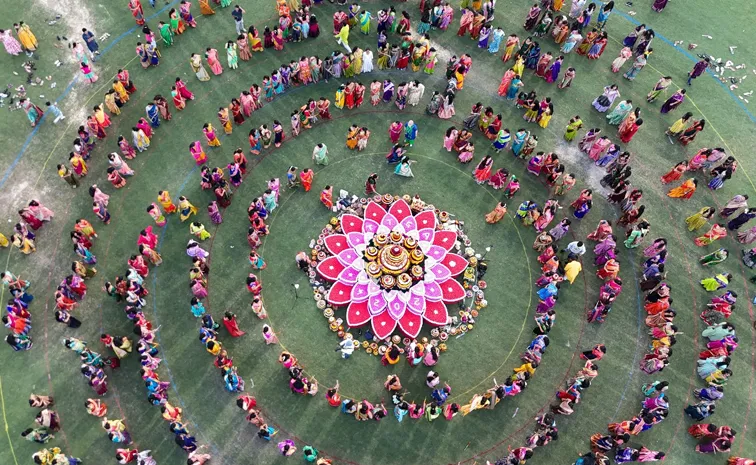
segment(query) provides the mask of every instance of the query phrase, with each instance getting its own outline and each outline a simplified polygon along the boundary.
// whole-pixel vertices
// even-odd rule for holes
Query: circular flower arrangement
[[[417,199],[413,200],[411,209],[408,195],[403,198],[385,195],[356,202],[338,218],[333,218],[312,246],[313,267],[309,272],[316,301],[334,332],[344,332],[344,320],[336,316],[331,308],[346,308],[346,330],[370,323],[373,337],[378,340],[388,340],[397,329],[407,338],[416,339],[424,325],[444,327],[430,331],[433,338],[440,334],[464,332],[472,328],[474,321],[473,313],[486,305],[482,291],[477,285],[476,258],[460,222],[450,221],[448,213],[439,211]],[[459,316],[450,313],[448,305],[460,303]],[[471,299],[476,310],[464,304],[465,299]],[[369,353],[378,353],[372,345],[365,345]]]

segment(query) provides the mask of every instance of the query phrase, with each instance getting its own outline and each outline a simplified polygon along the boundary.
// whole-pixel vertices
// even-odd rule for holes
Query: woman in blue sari
[[[150,61],[150,65],[155,66],[159,65],[159,61],[160,55],[158,50],[156,46],[149,43],[144,46],[145,47],[145,51]]]
[[[498,53],[501,41],[504,39],[505,33],[499,26],[492,31],[488,48],[489,53],[493,54]]]
[[[540,58],[540,53],[541,49],[537,42],[535,42],[533,47],[529,51],[525,64],[528,69],[536,69],[538,62]]]
[[[519,156],[519,155],[522,150],[529,135],[529,132],[522,128],[517,131],[512,140],[512,150],[515,156]]]
[[[506,96],[507,100],[512,100],[516,97],[518,90],[523,84],[521,80],[519,75],[516,75],[512,80],[507,91],[507,95]]]
[[[156,128],[160,126],[159,111],[158,107],[153,103],[149,103],[146,107],[146,113],[152,127]]]

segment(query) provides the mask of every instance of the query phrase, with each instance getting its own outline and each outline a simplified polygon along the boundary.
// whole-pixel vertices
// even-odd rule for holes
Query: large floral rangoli
[[[466,289],[461,280],[463,273],[466,280],[475,283],[475,270],[466,256],[474,254],[457,221],[449,221],[449,215],[419,201],[412,201],[412,209],[407,199],[387,195],[370,199],[363,199],[331,222],[324,230],[313,249],[314,267],[311,277],[319,286],[316,290],[316,299],[321,309],[325,308],[334,330],[333,308],[346,308],[346,324],[348,328],[357,328],[370,323],[373,337],[378,340],[386,340],[399,331],[408,338],[417,338],[424,325],[436,327],[459,325],[459,317],[450,315],[449,305],[461,303],[467,297],[473,297],[477,305],[483,302],[482,291],[476,292]],[[458,252],[465,246],[465,257]],[[469,312],[460,312],[462,317],[469,316]],[[466,331],[468,322],[463,321]]]

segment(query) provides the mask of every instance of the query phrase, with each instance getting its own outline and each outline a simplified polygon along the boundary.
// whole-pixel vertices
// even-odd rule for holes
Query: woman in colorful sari
[[[279,51],[283,50],[285,41],[283,33],[279,27],[274,27],[271,37],[272,42],[274,49]]]
[[[705,120],[699,120],[694,122],[680,134],[679,139],[682,145],[685,146],[694,140],[698,132],[701,132],[705,127]]]
[[[314,172],[308,168],[304,168],[300,173],[300,181],[305,190],[305,192],[309,192],[311,188],[314,177]]]
[[[372,17],[371,13],[368,11],[363,11],[359,16],[360,29],[363,34],[367,35],[370,31],[370,21]]]
[[[485,216],[485,221],[490,224],[494,224],[498,222],[505,216],[507,212],[506,203],[502,202],[499,202],[493,211],[492,211]]]
[[[672,189],[667,193],[667,197],[676,198],[690,199],[696,190],[697,186],[697,180],[693,178],[688,178],[681,186]]]
[[[193,215],[197,213],[197,208],[190,203],[186,197],[180,195],[179,200],[178,209],[181,221],[184,222]]]
[[[250,48],[252,52],[262,52],[264,49],[263,42],[259,37],[259,33],[254,26],[250,26],[248,30],[248,37]]]
[[[184,30],[185,30],[185,26],[178,13],[175,9],[171,9],[169,13],[169,17],[170,21],[169,20],[171,30],[174,34],[178,35],[183,34]]]
[[[220,107],[217,115],[226,135],[232,134],[233,128],[230,121],[228,108],[224,107]]]
[[[326,144],[319,143],[314,147],[312,155],[312,160],[318,165],[328,165],[329,161],[328,156],[328,150]],[[350,129],[350,134],[352,132]],[[349,138],[349,134],[347,137]]]
[[[671,97],[666,100],[662,106],[660,112],[664,114],[668,113],[680,106],[684,102],[686,90],[684,89],[680,89],[674,93]]]
[[[150,125],[154,128],[156,128],[160,126],[159,110],[157,106],[152,102],[147,105],[145,109],[147,117],[150,121]]]
[[[630,100],[623,100],[608,114],[606,116],[608,123],[616,126],[622,123],[623,120],[629,115],[633,108],[632,101]]]
[[[137,25],[141,26],[145,24],[143,9],[140,0],[129,0],[128,6],[132,14],[135,19]]]
[[[394,174],[405,177],[414,177],[413,172],[410,165],[416,162],[414,160],[410,160],[405,155],[397,165],[394,171]]]
[[[207,163],[207,157],[201,144],[199,140],[194,142],[189,145],[190,152],[195,161],[198,166],[200,166]]]
[[[665,91],[672,83],[672,79],[669,75],[664,77],[660,78],[654,86],[651,92],[647,96],[647,102],[651,103],[655,101],[661,93]]]
[[[210,80],[210,76],[205,69],[202,63],[200,55],[196,54],[192,54],[190,58],[190,65],[197,78],[201,81],[206,81]]]
[[[173,45],[173,32],[169,24],[167,24],[161,21],[159,24],[158,29],[165,45],[169,46]]]
[[[693,231],[699,229],[704,226],[707,222],[715,213],[715,209],[711,207],[704,207],[696,213],[686,218],[685,221],[687,225],[689,231]]]
[[[512,33],[507,39],[505,45],[505,49],[502,57],[502,61],[506,62],[513,56],[515,49],[519,44],[520,40],[518,36]]]
[[[218,53],[216,49],[209,47],[206,49],[205,56],[207,61],[214,75],[220,75],[223,71],[222,66],[218,57]]]
[[[486,155],[479,163],[476,167],[473,173],[477,184],[481,185],[485,183],[490,178],[491,174],[491,168],[493,164],[493,160],[490,155]]]
[[[197,27],[196,21],[194,19],[190,11],[191,6],[191,2],[185,0],[181,0],[179,9],[180,15],[183,20],[185,24],[187,24],[193,28]]]
[[[32,127],[35,127],[37,123],[41,120],[44,112],[40,107],[34,104],[28,99],[24,98],[19,101],[19,103],[26,113],[26,115],[30,122]]]
[[[649,53],[653,49],[649,49],[649,50],[637,56],[632,66],[623,76],[628,80],[633,81],[640,71],[644,68],[647,63],[647,57]]]

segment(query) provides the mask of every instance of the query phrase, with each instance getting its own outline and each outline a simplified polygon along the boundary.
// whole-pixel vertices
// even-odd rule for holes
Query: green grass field
[[[1,111],[0,212],[8,221],[0,230],[8,237],[27,200],[38,199],[56,212],[55,219],[38,231],[37,253],[24,257],[16,248],[0,250],[2,267],[31,280],[34,349],[16,353],[5,346],[0,353],[4,434],[0,434],[0,464],[28,463],[38,447],[19,436],[37,414],[26,402],[29,392],[54,395],[63,426],[51,444],[89,464],[114,463],[115,450],[96,419],[86,414],[83,401],[94,395],[78,371],[79,359],[59,343],[67,335],[87,340],[94,350],[107,353],[98,340],[100,333],[131,334],[132,328],[119,305],[99,290],[105,280],[123,272],[140,230],[153,222],[144,210],[162,189],[190,198],[213,237],[204,245],[211,250],[210,296],[206,306],[219,322],[225,309],[236,312],[246,336],[233,340],[222,330],[221,338],[268,420],[281,430],[275,440],[294,438],[299,448],[310,443],[335,462],[366,465],[482,463],[506,455],[507,446],[518,447],[532,430],[533,418],[552,403],[555,391],[580,368],[579,352],[603,341],[608,348],[600,373],[571,416],[558,418],[560,439],[536,451],[531,463],[568,465],[589,449],[589,436],[640,411],[640,385],[658,378],[669,381],[670,418],[631,442],[667,452],[669,464],[725,464],[727,455],[704,456],[694,453],[695,441],[685,431],[692,421],[681,412],[701,383],[695,372],[695,360],[704,343],[699,315],[710,297],[696,283],[714,272],[698,265],[698,257],[722,245],[732,256],[713,271],[731,271],[740,301],[731,318],[741,342],[731,365],[734,374],[711,422],[738,430],[733,455],[756,457],[751,409],[756,345],[754,341],[751,272],[739,262],[742,246],[731,235],[703,251],[692,240],[705,231],[687,232],[683,219],[705,205],[720,206],[737,193],[754,195],[756,173],[753,105],[738,97],[753,89],[756,54],[746,39],[754,18],[747,2],[671,2],[661,15],[650,9],[651,1],[619,2],[608,23],[609,45],[599,61],[571,54],[564,61],[578,71],[572,88],[560,90],[525,71],[524,88],[552,98],[556,112],[547,130],[525,122],[520,111],[495,93],[506,65],[468,39],[456,37],[460,13],[447,31],[430,32],[440,60],[435,74],[380,70],[358,78],[366,85],[374,79],[421,80],[427,89],[421,105],[400,111],[393,104],[332,111],[334,118],[248,160],[253,168],[237,191],[220,227],[214,227],[204,211],[212,195],[199,187],[199,173],[187,149],[206,121],[217,125],[216,110],[282,63],[313,53],[322,57],[338,47],[330,33],[335,6],[328,3],[313,8],[321,23],[321,37],[263,52],[229,70],[207,82],[198,82],[188,64],[188,56],[211,46],[218,49],[235,36],[230,9],[216,9],[216,15],[203,18],[193,4],[199,27],[178,37],[172,48],[161,45],[161,66],[143,70],[134,56],[134,44],[142,38],[123,0],[99,3],[38,1],[8,5],[4,29],[21,19],[31,26],[40,43],[35,75],[45,79],[44,87],[25,86],[35,104],[56,98],[67,118],[55,126],[49,117],[33,132],[22,111]],[[272,231],[259,251],[269,265],[260,275],[266,307],[281,342],[325,388],[339,381],[344,396],[390,401],[382,385],[390,370],[362,352],[343,362],[334,350],[338,341],[312,300],[306,279],[295,267],[294,258],[333,216],[318,201],[318,192],[327,184],[361,195],[367,175],[378,172],[380,193],[415,194],[462,219],[476,249],[491,246],[486,307],[472,332],[452,342],[436,368],[453,389],[453,400],[462,404],[510,374],[531,337],[537,297],[533,283],[541,273],[531,246],[536,233],[510,217],[525,198],[543,204],[549,193],[508,150],[494,156],[494,168],[505,166],[522,180],[522,190],[509,204],[510,216],[494,226],[483,219],[501,198],[501,192],[476,185],[470,173],[474,165],[461,165],[441,147],[445,129],[460,122],[478,100],[504,114],[504,127],[529,129],[539,136],[538,150],[555,151],[579,182],[561,203],[566,206],[585,186],[604,192],[597,182],[604,173],[561,135],[575,113],[616,140],[616,129],[589,105],[610,82],[642,109],[645,123],[627,148],[632,152],[633,184],[642,187],[651,232],[645,243],[659,236],[669,239],[668,273],[680,332],[670,366],[654,379],[637,368],[649,345],[638,282],[642,251],[618,248],[625,288],[604,325],[585,323],[584,312],[595,303],[599,285],[590,251],[577,282],[561,290],[551,344],[527,391],[495,408],[446,421],[359,422],[329,407],[322,395],[308,399],[289,393],[287,374],[276,361],[281,348],[265,345],[244,284],[248,270],[245,210],[272,177],[284,178],[288,166],[310,167],[312,146],[321,142],[329,146],[331,164],[317,168],[313,192],[283,189],[280,206],[268,220]],[[218,464],[275,463],[303,460],[299,452],[284,460],[274,445],[258,439],[197,338],[197,323],[190,312],[185,245],[191,235],[174,214],[159,235],[163,265],[150,271],[146,314],[160,330],[161,379],[171,382],[170,402],[183,408],[187,426]],[[186,463],[158,409],[147,404],[137,356],[132,353],[110,377],[109,417],[124,417],[138,449],[150,449],[160,465]],[[118,68],[128,68],[138,89],[96,148],[84,186],[72,191],[57,175],[55,166],[66,161],[77,128],[103,96]],[[105,154],[117,150],[116,136],[128,133],[156,93],[168,96],[175,76],[181,76],[198,98],[157,129],[150,148],[128,164],[138,173],[116,192],[105,178]],[[75,314],[84,324],[74,331],[55,322],[54,288],[69,272],[74,255],[68,235],[78,217],[91,220],[100,235],[95,245],[98,275],[87,283],[90,291]],[[699,172],[699,190],[690,201],[668,198],[659,177],[678,161],[690,158],[700,147],[723,147],[738,158],[740,168],[722,190],[711,192]],[[286,92],[254,114],[208,154],[210,166],[226,166],[236,146],[247,150],[248,129],[279,119],[289,130],[288,115],[310,98],[333,98],[339,79]],[[648,105],[644,97],[661,75],[673,76],[675,86],[682,86],[698,52],[747,66],[725,76],[748,76],[734,91],[708,74],[695,81],[682,108],[666,115],[658,113],[663,99]],[[475,63],[455,101],[457,116],[447,123],[424,113],[431,92],[445,85],[443,67],[450,54],[470,53]],[[638,21],[657,31],[648,65],[633,83],[609,71],[625,37]],[[415,119],[421,132],[410,154],[416,161],[413,179],[395,177],[383,159],[391,145],[386,132],[391,120]],[[93,85],[84,82],[62,37],[79,40],[82,26],[108,36],[95,67],[101,79]],[[690,146],[670,145],[663,131],[687,110],[707,120],[707,128]],[[498,2],[494,24],[524,38],[523,20],[531,2]],[[241,0],[247,25],[272,26],[277,14],[272,1]],[[573,220],[573,237],[584,238],[602,218],[616,218],[616,209],[600,197],[585,220]],[[402,362],[396,370],[414,401],[429,396],[423,368],[412,369]],[[95,182],[110,195],[111,225],[96,222],[86,189]],[[0,86],[24,83],[23,58],[0,54]],[[369,127],[373,134],[365,152],[348,151],[343,142],[351,123]],[[179,2],[157,4],[154,9],[145,1],[145,14],[153,30]],[[417,3],[362,2],[374,14],[389,3],[419,19]],[[375,21],[370,36],[352,32],[350,45],[376,49]],[[489,151],[489,142],[476,132],[476,162]],[[551,38],[543,38],[542,50],[558,51]],[[296,299],[291,284],[301,285]]]

